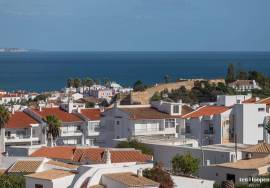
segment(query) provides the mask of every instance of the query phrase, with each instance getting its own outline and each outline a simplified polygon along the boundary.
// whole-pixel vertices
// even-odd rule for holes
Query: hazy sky
[[[254,51],[270,51],[270,0],[0,0],[0,47],[15,47],[46,50],[96,50],[100,51],[107,50],[116,50],[127,51],[131,50],[142,51],[146,50],[155,51],[241,51],[249,50]]]

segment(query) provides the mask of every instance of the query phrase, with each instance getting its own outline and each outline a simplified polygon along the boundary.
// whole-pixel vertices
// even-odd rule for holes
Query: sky
[[[0,47],[13,47],[42,50],[61,51],[270,51],[270,0],[213,0],[0,0]]]

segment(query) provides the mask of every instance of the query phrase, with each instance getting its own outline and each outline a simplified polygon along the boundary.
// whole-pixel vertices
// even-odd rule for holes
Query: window
[[[116,125],[120,125],[120,121],[116,121]]]
[[[186,133],[189,134],[191,133],[191,130],[190,125],[186,125]]]
[[[178,115],[179,111],[179,106],[178,105],[174,105],[173,108],[173,113],[177,113]]]
[[[39,184],[35,184],[35,188],[43,188],[43,185]]]
[[[258,108],[258,112],[264,112],[265,110],[265,108]]]
[[[233,174],[227,174],[226,176],[226,180],[229,180],[230,182],[230,180],[234,182],[235,182],[235,175]]]
[[[165,128],[175,128],[175,119],[166,119],[165,122]]]

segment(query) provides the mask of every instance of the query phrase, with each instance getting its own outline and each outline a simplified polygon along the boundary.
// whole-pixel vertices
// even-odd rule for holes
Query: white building
[[[10,117],[9,121],[5,127],[5,143],[7,146],[12,145],[32,145],[45,144],[45,135],[42,131],[44,127],[42,124],[24,112],[18,112],[13,112]]]
[[[182,117],[184,120],[185,125],[186,137],[191,138],[197,139],[200,145],[223,144],[228,143],[233,141],[233,136],[229,134],[231,129],[232,131],[232,127],[230,124],[230,119],[231,109],[227,107],[223,106],[203,106],[194,111],[183,116]]]
[[[231,87],[237,91],[241,92],[250,91],[254,89],[261,89],[258,84],[257,84],[255,80],[237,80],[233,82],[228,84],[229,87]]]
[[[116,104],[114,108],[106,110],[102,115],[101,122],[101,126],[103,129],[100,138],[104,140],[106,145],[111,145],[113,139],[130,138],[140,136],[166,136],[177,137],[178,135],[177,133],[181,134],[184,132],[180,126],[181,115],[191,111],[189,107],[182,105],[182,103],[174,103],[164,102],[160,101],[151,105],[133,105],[121,106]]]
[[[264,176],[269,174],[270,160],[270,144],[261,143],[250,147],[242,151],[243,153],[243,159],[235,162],[226,163],[204,166],[201,170],[201,176],[206,179],[213,180],[219,183],[226,180],[233,180],[236,184],[240,183],[243,184],[248,184],[250,180],[247,178],[253,177]]]
[[[264,104],[260,104],[248,103],[246,104],[237,104],[233,106],[232,125],[233,123],[234,135],[238,143],[249,144],[256,144],[264,141],[264,134],[266,130],[264,129],[265,119],[268,115],[266,111],[266,105]]]
[[[216,104],[219,106],[228,106],[226,107],[233,106],[235,104],[239,104],[244,102],[245,104],[245,101],[250,100],[252,99],[252,95],[251,94],[249,95],[217,95],[217,100]]]
[[[74,113],[73,112],[69,113],[62,109],[58,107],[54,107],[52,108],[29,109],[26,109],[25,112],[29,114],[31,116],[44,124],[46,124],[45,120],[47,116],[53,115],[57,117],[61,122],[60,133],[60,137],[57,139],[56,144],[59,145],[82,145],[84,144],[84,140],[83,127],[86,126],[86,122],[83,121],[79,116]]]

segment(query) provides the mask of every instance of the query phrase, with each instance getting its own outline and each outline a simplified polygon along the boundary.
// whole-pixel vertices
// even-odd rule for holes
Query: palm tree
[[[73,78],[69,78],[67,81],[67,86],[68,88],[73,87],[74,87],[74,79]]]
[[[61,122],[58,118],[53,115],[48,115],[50,116],[47,116],[45,121],[47,122],[47,139],[48,141],[50,137],[50,142],[51,146],[55,145],[55,142],[57,138],[58,138],[60,134],[60,130]]]
[[[4,106],[0,105],[0,138],[1,136],[0,141],[0,153],[1,159],[0,163],[2,163],[2,152],[6,151],[5,150],[5,142],[4,144],[5,131],[4,126],[8,123],[10,116],[9,112],[8,111]]]
[[[86,79],[85,77],[86,86],[89,87],[93,86],[94,84],[94,80],[91,78],[87,77]]]
[[[75,88],[79,88],[81,85],[81,79],[79,78],[75,78],[74,81],[74,86]]]

